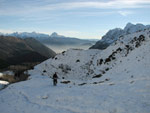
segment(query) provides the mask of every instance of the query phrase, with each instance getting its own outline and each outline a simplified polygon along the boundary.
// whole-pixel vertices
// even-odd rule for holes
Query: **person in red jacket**
[[[55,74],[53,76],[53,85],[56,86],[57,85],[57,81],[58,77],[56,71]]]

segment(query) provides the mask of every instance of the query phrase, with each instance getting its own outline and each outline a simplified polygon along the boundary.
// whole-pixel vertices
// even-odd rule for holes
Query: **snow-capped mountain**
[[[107,35],[104,35],[100,41],[96,42],[96,44],[89,48],[92,49],[104,49],[106,48],[114,42],[117,41],[120,36],[133,33],[144,30],[145,29],[150,28],[150,25],[137,24],[135,25],[131,23],[129,23],[123,28],[125,29],[117,28],[113,29],[108,31],[106,34]]]
[[[5,33],[7,34],[0,33],[0,35],[11,36],[13,36],[19,38],[32,38],[30,37],[35,38],[39,40],[41,39],[54,38],[61,38],[59,37],[64,38],[66,37],[58,34],[59,33],[53,32],[53,33],[49,35],[49,34],[40,33],[34,32],[16,32],[12,33]]]
[[[65,38],[65,36],[61,35],[57,34],[59,33],[53,32],[50,36],[50,38]]]
[[[29,71],[31,75],[29,80],[22,82],[10,85],[5,89],[0,92],[0,105],[1,112],[11,113],[22,112],[27,113],[31,112],[42,113],[103,113],[149,113],[150,109],[150,97],[149,93],[150,89],[150,58],[149,60],[150,52],[150,29],[147,29],[133,33],[124,35],[123,35],[114,43],[104,50],[79,50],[71,49],[67,51],[57,55],[52,59],[52,58],[34,67],[34,69]],[[52,84],[52,80],[51,78],[55,71],[59,75],[58,86],[54,87]]]
[[[145,29],[150,28],[150,25],[137,24],[135,25],[131,23],[129,23],[125,26],[124,30],[124,34],[128,34],[133,33],[139,31],[141,31]]]
[[[31,33],[27,32],[13,32],[15,33],[5,34],[3,35],[8,36],[13,36],[19,38],[32,38],[30,37],[38,39],[43,38],[49,38],[49,35],[40,33],[32,32]]]

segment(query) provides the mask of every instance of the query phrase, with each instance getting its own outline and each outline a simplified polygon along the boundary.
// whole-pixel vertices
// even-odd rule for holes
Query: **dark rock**
[[[70,81],[61,81],[60,83],[66,84],[70,83]]]
[[[102,74],[98,74],[100,75],[93,76],[92,78],[98,78],[102,76]]]

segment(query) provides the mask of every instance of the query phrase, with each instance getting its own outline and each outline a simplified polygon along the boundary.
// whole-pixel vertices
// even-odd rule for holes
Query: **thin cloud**
[[[131,11],[118,11],[119,14],[123,16],[127,16],[131,14],[133,14],[133,12]]]
[[[10,3],[6,1],[2,0],[1,2],[0,0],[0,15],[18,15],[29,14],[37,12],[50,11],[61,10],[59,11],[66,10],[78,10],[83,8],[100,9],[124,9],[131,8],[129,9],[136,8],[149,8],[150,6],[150,0],[119,0],[101,1],[92,1],[92,2],[88,0],[84,1],[80,2],[82,1],[75,0],[70,2],[65,2],[65,0],[60,2],[52,2],[48,0],[42,2],[38,0],[31,0],[23,1],[15,0],[10,2]]]
[[[102,16],[107,15],[114,14],[117,12],[115,11],[89,11],[91,12],[85,11],[76,11],[72,12],[66,12],[59,14],[53,14],[47,15],[49,14],[39,15],[32,15],[22,16],[24,17],[20,18],[20,21],[43,21],[56,20],[54,21],[59,20],[63,19],[62,18],[62,17],[66,17],[74,15],[77,15],[79,17],[86,17],[93,16],[91,17]]]
[[[40,7],[42,11],[43,10],[57,10],[61,9],[68,10],[72,9],[85,8],[90,8],[105,9],[117,9],[132,8],[138,8],[149,7],[150,5],[150,1],[148,0],[141,0],[143,1],[137,0],[113,0],[115,1],[101,2],[96,1],[94,2],[89,1],[85,2],[75,2],[61,3],[53,4],[45,5],[44,7]]]

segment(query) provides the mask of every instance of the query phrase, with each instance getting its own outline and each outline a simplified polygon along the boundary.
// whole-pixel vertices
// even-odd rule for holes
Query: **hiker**
[[[58,77],[56,71],[55,74],[53,76],[53,85],[56,86],[57,84],[57,79]]]

